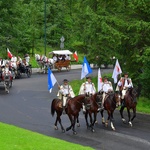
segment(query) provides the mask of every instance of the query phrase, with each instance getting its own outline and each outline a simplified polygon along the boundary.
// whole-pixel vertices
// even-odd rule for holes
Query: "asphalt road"
[[[95,133],[93,133],[89,130],[87,130],[82,112],[80,114],[79,120],[81,126],[76,128],[77,132],[77,135],[73,135],[72,130],[62,133],[60,129],[58,130],[54,130],[54,124],[56,115],[53,117],[51,116],[50,111],[51,101],[56,97],[57,89],[57,84],[53,89],[51,95],[47,90],[47,74],[39,74],[35,73],[30,78],[24,77],[21,79],[16,79],[11,89],[9,94],[4,93],[4,87],[0,86],[0,121],[6,123],[14,125],[23,128],[36,132],[49,136],[55,137],[63,140],[83,145],[92,147],[98,150],[113,150],[111,149],[120,150],[148,150],[150,147],[150,115],[138,114],[133,123],[133,128],[129,127],[128,124],[123,124],[120,117],[118,110],[115,110],[114,117],[115,121],[114,124],[116,128],[116,131],[112,131],[109,123],[108,129],[101,124],[101,117],[98,113],[98,124],[95,125]],[[55,71],[54,74],[60,84],[61,84],[63,79],[66,78],[70,81],[74,79],[80,79],[81,69],[66,71],[59,72]],[[65,128],[69,126],[70,124],[68,117],[64,114],[62,117],[62,122]],[[101,73],[107,72],[111,72],[113,69],[101,69]],[[97,69],[95,69],[92,74],[93,76],[97,75]],[[127,119],[127,114],[125,110],[125,116]],[[108,116],[105,112],[105,118]]]

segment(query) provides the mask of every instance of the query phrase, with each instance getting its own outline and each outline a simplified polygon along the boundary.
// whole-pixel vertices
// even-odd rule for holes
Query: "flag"
[[[103,85],[101,74],[100,67],[98,70],[98,93],[101,89],[102,91],[102,83]]]
[[[122,73],[122,71],[118,61],[118,60],[117,58],[116,62],[113,72],[112,78],[114,79],[114,83],[117,83],[117,79],[118,75]]]
[[[76,50],[73,54],[73,56],[76,61],[77,63],[78,61],[78,57],[77,52]]]
[[[51,94],[52,89],[57,81],[55,77],[49,67],[48,69],[48,90]]]
[[[87,77],[85,76],[89,74],[92,73],[92,70],[87,60],[86,59],[85,55],[84,58],[82,66],[81,77],[82,80],[84,77]]]
[[[12,54],[7,47],[7,54],[10,59],[11,59],[13,55]]]

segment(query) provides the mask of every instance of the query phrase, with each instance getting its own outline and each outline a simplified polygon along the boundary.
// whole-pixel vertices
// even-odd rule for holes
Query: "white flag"
[[[122,71],[118,61],[118,60],[117,58],[116,62],[113,72],[112,78],[114,79],[114,83],[117,83],[117,79],[118,75],[122,73]]]
[[[100,67],[98,70],[98,93],[101,89],[102,91],[102,83],[103,85],[101,74]]]

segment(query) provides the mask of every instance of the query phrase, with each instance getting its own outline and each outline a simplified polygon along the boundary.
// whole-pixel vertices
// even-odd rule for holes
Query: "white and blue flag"
[[[81,79],[82,79],[88,75],[88,74],[92,73],[92,70],[85,56],[84,57],[84,58],[82,66]]]
[[[52,89],[57,81],[55,77],[49,67],[48,70],[48,90],[51,94],[52,90]]]

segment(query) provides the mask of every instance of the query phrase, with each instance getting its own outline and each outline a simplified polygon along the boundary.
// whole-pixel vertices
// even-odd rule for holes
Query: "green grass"
[[[20,128],[11,125],[3,124],[5,123],[0,123],[0,149],[3,150],[54,150],[52,149],[59,150],[80,150],[92,150],[92,148],[83,146],[76,144],[75,144],[61,140],[43,135],[38,133],[33,132]]]
[[[137,102],[138,102],[137,105],[137,111],[140,112],[146,113],[150,114],[150,99],[144,98],[145,97],[140,97]]]

